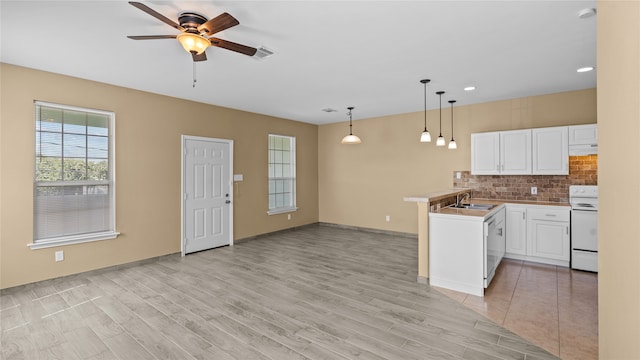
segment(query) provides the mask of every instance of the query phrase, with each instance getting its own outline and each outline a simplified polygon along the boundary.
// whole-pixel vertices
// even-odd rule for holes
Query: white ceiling
[[[578,11],[596,7],[596,0],[491,1],[140,1],[158,12],[176,21],[178,11],[191,10],[213,17],[227,11],[240,21],[240,25],[216,34],[219,38],[255,47],[264,46],[276,52],[273,56],[260,60],[216,47],[207,49],[208,61],[196,64],[197,84],[192,88],[193,61],[174,39],[139,41],[127,39],[126,35],[174,35],[178,31],[123,1],[0,1],[1,22],[0,61],[8,63],[196,101],[315,124],[323,124],[348,120],[346,107],[354,105],[353,120],[423,110],[423,86],[418,80],[429,77],[428,108],[438,107],[437,90],[444,90],[443,103],[453,98],[461,105],[596,87],[596,72],[576,73],[578,67],[596,65],[596,18],[578,19]],[[466,85],[476,85],[477,91],[462,91]],[[322,108],[334,108],[339,112],[325,113]],[[26,45],[34,39],[38,46]]]

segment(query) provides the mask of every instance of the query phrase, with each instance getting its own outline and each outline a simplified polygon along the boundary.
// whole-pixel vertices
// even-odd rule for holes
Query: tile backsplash
[[[568,202],[569,185],[597,185],[597,155],[589,155],[587,156],[570,156],[569,167],[569,175],[471,175],[469,171],[456,171],[453,175],[453,188],[472,188],[472,198],[491,198],[509,200],[517,200],[547,202]],[[537,187],[537,195],[531,195],[531,190],[533,186]],[[456,179],[456,172],[461,172],[461,179]]]

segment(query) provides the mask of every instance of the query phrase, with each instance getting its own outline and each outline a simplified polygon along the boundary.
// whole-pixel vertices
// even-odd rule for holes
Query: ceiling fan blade
[[[184,31],[185,29],[177,23],[143,4],[138,2],[129,2],[131,5],[141,10],[163,22],[181,31]]]
[[[192,57],[194,62],[205,61],[207,60],[206,54],[204,51],[203,53],[199,55],[197,54],[192,54]]]
[[[258,49],[251,47],[247,46],[229,41],[217,38],[209,38],[211,45],[229,50],[250,56],[254,56]]]
[[[176,35],[146,35],[144,36],[127,36],[128,38],[136,40],[142,40],[161,39],[175,39],[176,37]]]
[[[212,35],[216,33],[237,25],[239,24],[239,21],[231,15],[226,12],[202,24],[197,28],[200,33],[204,35]]]

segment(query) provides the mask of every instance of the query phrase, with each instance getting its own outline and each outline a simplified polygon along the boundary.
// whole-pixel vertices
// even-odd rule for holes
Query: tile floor
[[[499,267],[491,285],[487,290],[483,298],[440,288],[436,289],[488,318],[563,359],[598,359],[598,304],[597,293],[598,287],[597,274],[588,272],[572,270],[568,268],[509,259],[505,259]]]

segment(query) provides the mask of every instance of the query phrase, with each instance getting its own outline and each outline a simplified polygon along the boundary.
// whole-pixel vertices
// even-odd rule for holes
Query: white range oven
[[[597,257],[598,251],[597,221],[598,207],[598,186],[580,186],[570,186],[569,193],[569,199],[571,207],[571,268],[581,270],[596,272],[598,271],[598,261]]]

